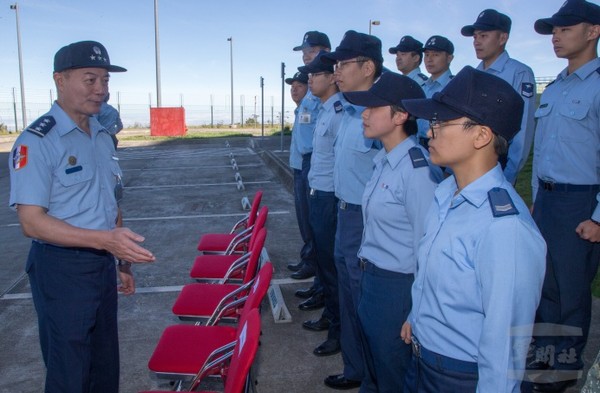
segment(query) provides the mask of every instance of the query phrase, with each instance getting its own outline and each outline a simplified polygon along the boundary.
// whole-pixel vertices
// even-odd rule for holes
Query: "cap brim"
[[[553,26],[572,26],[586,21],[583,18],[575,16],[554,16],[550,18],[539,19],[534,23],[534,28],[537,33],[544,35],[548,35],[552,34]]]
[[[421,119],[430,120],[434,119],[442,121],[457,119],[464,116],[464,115],[433,99],[407,99],[401,101],[407,111],[414,116]]]
[[[128,70],[124,68],[119,66],[113,65],[111,65],[105,68],[110,72],[125,72]]]
[[[485,31],[502,30],[498,26],[485,24],[477,24],[476,22],[476,24],[464,26],[461,30],[461,34],[468,37],[473,36],[475,31],[478,30]]]
[[[325,63],[334,64],[340,61],[346,60],[354,58],[361,56],[355,52],[351,51],[334,51],[336,52],[332,52],[322,55],[321,59]]]
[[[314,73],[315,73],[319,71],[309,65],[304,65],[306,66],[301,66],[297,68],[298,70],[299,71],[305,74]]]
[[[463,36],[470,37],[474,35],[475,27],[472,25],[468,25],[461,28],[461,33]]]
[[[398,51],[397,47],[391,47],[393,48],[389,48],[389,53],[392,54],[396,54]]]
[[[355,105],[367,107],[376,107],[389,106],[393,104],[375,95],[371,92],[367,91],[358,91],[354,92],[343,93],[346,100]]]
[[[293,50],[294,51],[300,51],[306,48],[311,47],[311,45],[307,43],[305,43],[299,46],[294,47]]]

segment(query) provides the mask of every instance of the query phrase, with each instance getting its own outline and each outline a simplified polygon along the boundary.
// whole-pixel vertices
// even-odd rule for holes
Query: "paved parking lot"
[[[225,231],[246,212],[241,207],[242,196],[252,197],[257,190],[264,190],[263,205],[269,206],[267,252],[275,267],[274,282],[279,284],[292,317],[292,323],[275,323],[267,302],[263,302],[261,343],[254,371],[259,393],[333,392],[322,384],[323,377],[341,371],[342,364],[340,355],[324,358],[315,357],[311,351],[325,339],[325,333],[312,333],[300,328],[301,321],[319,316],[321,311],[301,312],[296,307],[300,301],[293,296],[293,291],[309,284],[289,281],[285,265],[297,262],[300,239],[296,224],[292,196],[289,189],[285,152],[264,153],[262,149],[279,149],[279,141],[278,137],[251,143],[249,138],[231,138],[229,148],[224,139],[188,140],[156,144],[142,142],[121,144],[119,150],[120,163],[124,172],[125,192],[122,208],[126,226],[146,237],[145,245],[158,257],[155,263],[135,266],[138,293],[130,297],[120,296],[121,393],[129,393],[146,389],[167,388],[166,382],[152,379],[147,369],[147,362],[162,331],[168,325],[180,323],[171,313],[171,307],[181,286],[190,282],[188,271],[197,253],[195,246],[201,233]],[[7,148],[0,153],[0,245],[0,392],[40,392],[43,386],[44,370],[38,343],[36,318],[31,299],[28,281],[23,269],[30,242],[22,236],[15,212],[8,209],[9,179],[6,168]],[[590,365],[598,350],[598,331],[594,327],[585,362]],[[234,153],[246,190],[237,190],[229,153]],[[593,326],[599,326],[597,311]],[[595,299],[595,310],[600,306]]]

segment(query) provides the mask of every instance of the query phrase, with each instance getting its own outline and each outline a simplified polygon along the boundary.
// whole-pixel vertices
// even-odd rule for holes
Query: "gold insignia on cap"
[[[68,161],[69,165],[76,165],[77,163],[77,158],[74,156],[69,156]]]

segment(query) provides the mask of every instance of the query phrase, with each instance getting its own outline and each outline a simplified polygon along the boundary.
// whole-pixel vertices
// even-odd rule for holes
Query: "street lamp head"
[[[230,38],[227,38],[227,41],[232,42],[232,37],[228,37]]]
[[[380,25],[380,21],[379,20],[375,20],[371,22],[371,24],[376,26]]]
[[[13,4],[11,4],[10,7],[10,9],[16,10],[17,8],[17,3]]]

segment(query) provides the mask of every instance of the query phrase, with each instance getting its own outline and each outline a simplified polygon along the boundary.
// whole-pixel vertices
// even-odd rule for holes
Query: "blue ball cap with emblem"
[[[380,78],[376,81],[368,91],[361,91],[344,93],[344,97],[352,104],[368,107],[397,106],[404,108],[402,101],[406,99],[416,99],[425,98],[425,94],[419,84],[412,79],[406,76],[391,72],[387,72],[382,74]]]
[[[402,37],[398,45],[394,47],[389,48],[389,54],[395,54],[398,52],[423,52],[423,44],[419,41],[409,35],[407,35]]]
[[[304,84],[308,84],[308,75],[305,73],[298,71],[290,78],[286,78],[285,81],[286,84],[291,85],[295,82],[299,82]]]
[[[318,31],[307,31],[304,36],[302,44],[293,48],[294,51],[301,51],[301,50],[309,47],[320,46],[330,49],[331,47],[330,40],[326,34]]]
[[[313,73],[327,72],[331,73],[335,72],[334,71],[333,63],[323,62],[322,56],[328,53],[327,51],[321,50],[313,60],[312,62],[307,65],[299,67],[298,68],[299,71],[306,74]]]
[[[510,141],[520,129],[524,106],[524,101],[511,85],[500,78],[485,72],[466,66],[458,73],[452,79],[440,92],[435,92],[431,99],[404,100],[403,103],[407,111],[417,117],[429,120],[444,121],[467,117],[480,124],[490,127],[492,131]]]
[[[452,55],[454,52],[454,46],[450,40],[445,37],[437,35],[434,35],[428,39],[424,47],[424,50],[444,51]]]
[[[487,31],[499,30],[506,33],[510,33],[512,22],[508,16],[493,9],[486,9],[479,14],[475,23],[471,25],[464,26],[461,30],[461,34],[464,36],[473,36],[476,30]]]
[[[323,56],[324,61],[334,64],[339,61],[351,59],[358,57],[366,57],[380,63],[383,63],[382,50],[382,45],[380,40],[375,36],[357,32],[349,29],[344,35],[339,46],[332,52],[328,53]]]
[[[534,27],[535,31],[540,34],[547,35],[551,35],[554,26],[564,27],[576,25],[585,22],[595,25],[600,25],[600,6],[590,2],[582,0],[567,0],[561,7],[552,17],[540,19],[535,22]]]
[[[81,41],[65,46],[58,50],[54,57],[54,72],[61,72],[69,69],[86,68],[103,68],[111,72],[123,72],[127,71],[125,68],[111,64],[107,50],[103,45],[95,41]]]

